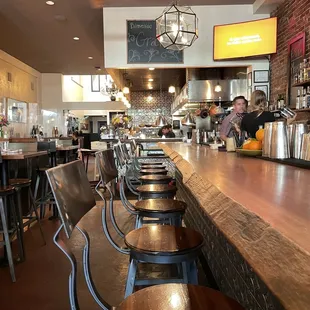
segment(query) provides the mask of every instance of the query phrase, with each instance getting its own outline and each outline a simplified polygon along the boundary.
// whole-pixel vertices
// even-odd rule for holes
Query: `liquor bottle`
[[[301,106],[300,102],[301,104],[300,97],[300,91],[298,88],[297,92],[296,103],[296,109],[299,110]]]
[[[31,132],[31,137],[34,138],[35,136],[35,125],[33,125]]]
[[[309,108],[310,106],[310,86],[307,87],[306,102],[306,108]]]
[[[304,59],[303,68],[303,75],[304,81],[308,81],[309,77],[308,76],[308,63],[307,59]]]
[[[299,81],[300,83],[304,82],[304,75],[303,64],[305,63],[302,63],[304,62],[300,63],[299,70]]]
[[[58,137],[58,129],[59,128],[55,127],[55,137]]]
[[[52,137],[55,138],[56,137],[55,132],[55,127],[53,127],[52,132]]]
[[[307,107],[307,103],[306,100],[307,98],[306,97],[307,93],[306,88],[303,88],[303,92],[302,103],[302,107],[303,109]]]

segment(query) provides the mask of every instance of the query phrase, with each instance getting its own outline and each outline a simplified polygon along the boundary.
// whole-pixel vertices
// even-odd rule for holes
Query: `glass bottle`
[[[309,79],[308,74],[308,63],[307,59],[304,59],[303,68],[303,75],[304,81],[307,81]]]
[[[306,100],[307,98],[306,97],[307,93],[306,88],[303,88],[303,94],[302,103],[302,107],[303,109],[307,107],[307,103]]]
[[[297,92],[296,103],[296,109],[300,109],[300,91],[298,88]]]
[[[303,67],[303,63],[304,62],[300,63],[299,70],[299,81],[300,83],[304,82],[304,75],[303,77],[304,73]]]

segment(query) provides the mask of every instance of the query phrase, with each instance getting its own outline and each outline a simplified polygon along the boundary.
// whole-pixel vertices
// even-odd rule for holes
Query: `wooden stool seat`
[[[160,285],[152,286],[138,291],[126,298],[115,310],[130,310],[134,309],[145,310],[172,310],[176,309],[183,310],[244,310],[244,308],[236,301],[224,295],[220,292],[206,287],[187,284],[164,284]]]
[[[147,200],[142,200],[135,203],[135,209],[139,211],[151,212],[158,213],[185,212],[186,206],[187,206],[185,202],[177,200],[169,199],[145,199]]]
[[[26,178],[20,178],[18,179],[9,179],[9,185],[15,186],[18,187],[27,186],[31,185],[31,180]]]
[[[149,169],[165,169],[165,166],[153,165],[143,165],[139,168],[142,170]]]
[[[141,172],[140,173],[143,175],[147,175],[158,174],[165,175],[169,172],[165,169],[143,169],[139,171]]]
[[[0,196],[4,196],[9,195],[14,193],[15,189],[13,186],[0,186]]]
[[[129,249],[141,252],[158,255],[166,255],[177,254],[181,252],[186,252],[200,248],[203,243],[203,238],[201,234],[190,228],[178,227],[167,225],[149,225],[129,232],[125,237],[125,243]]]
[[[171,182],[172,181],[172,177],[171,176],[163,175],[142,175],[144,176],[140,176],[139,179],[143,184],[167,184]]]
[[[151,165],[152,166],[157,165],[155,166],[160,166],[164,163],[162,162],[141,162],[141,166]]]
[[[172,185],[164,184],[150,184],[146,185],[141,185],[137,187],[137,191],[140,193],[152,193],[156,194],[165,193],[172,193],[177,191],[177,190],[176,186]]]

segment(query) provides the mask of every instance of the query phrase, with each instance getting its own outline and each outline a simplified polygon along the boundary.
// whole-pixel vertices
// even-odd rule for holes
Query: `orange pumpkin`
[[[265,129],[261,128],[256,132],[256,139],[259,141],[263,141],[264,137],[264,130]]]
[[[262,148],[262,142],[260,141],[251,141],[248,145],[248,149],[251,150],[261,150]]]

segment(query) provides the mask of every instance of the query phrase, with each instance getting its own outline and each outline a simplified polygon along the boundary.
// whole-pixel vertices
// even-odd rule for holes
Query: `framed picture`
[[[100,75],[91,75],[91,91],[94,92],[100,92]]]
[[[267,97],[268,100],[269,98],[268,85],[258,85],[254,86],[255,91],[256,90],[260,90],[264,92],[265,92],[265,93]]]
[[[269,70],[255,70],[254,73],[254,83],[268,83],[269,81]]]
[[[248,85],[246,86],[251,87],[252,85],[252,72],[249,72],[247,75],[248,81]]]
[[[7,99],[8,117],[8,121],[14,123],[26,123],[28,115],[27,104],[26,102],[23,102],[9,98]]]
[[[299,73],[300,69],[300,64],[305,57],[305,51],[306,37],[305,32],[299,34],[289,41],[288,45],[287,78],[287,83],[286,98],[288,98],[288,104],[294,106],[297,94],[297,89],[292,87],[295,83],[295,76]]]

